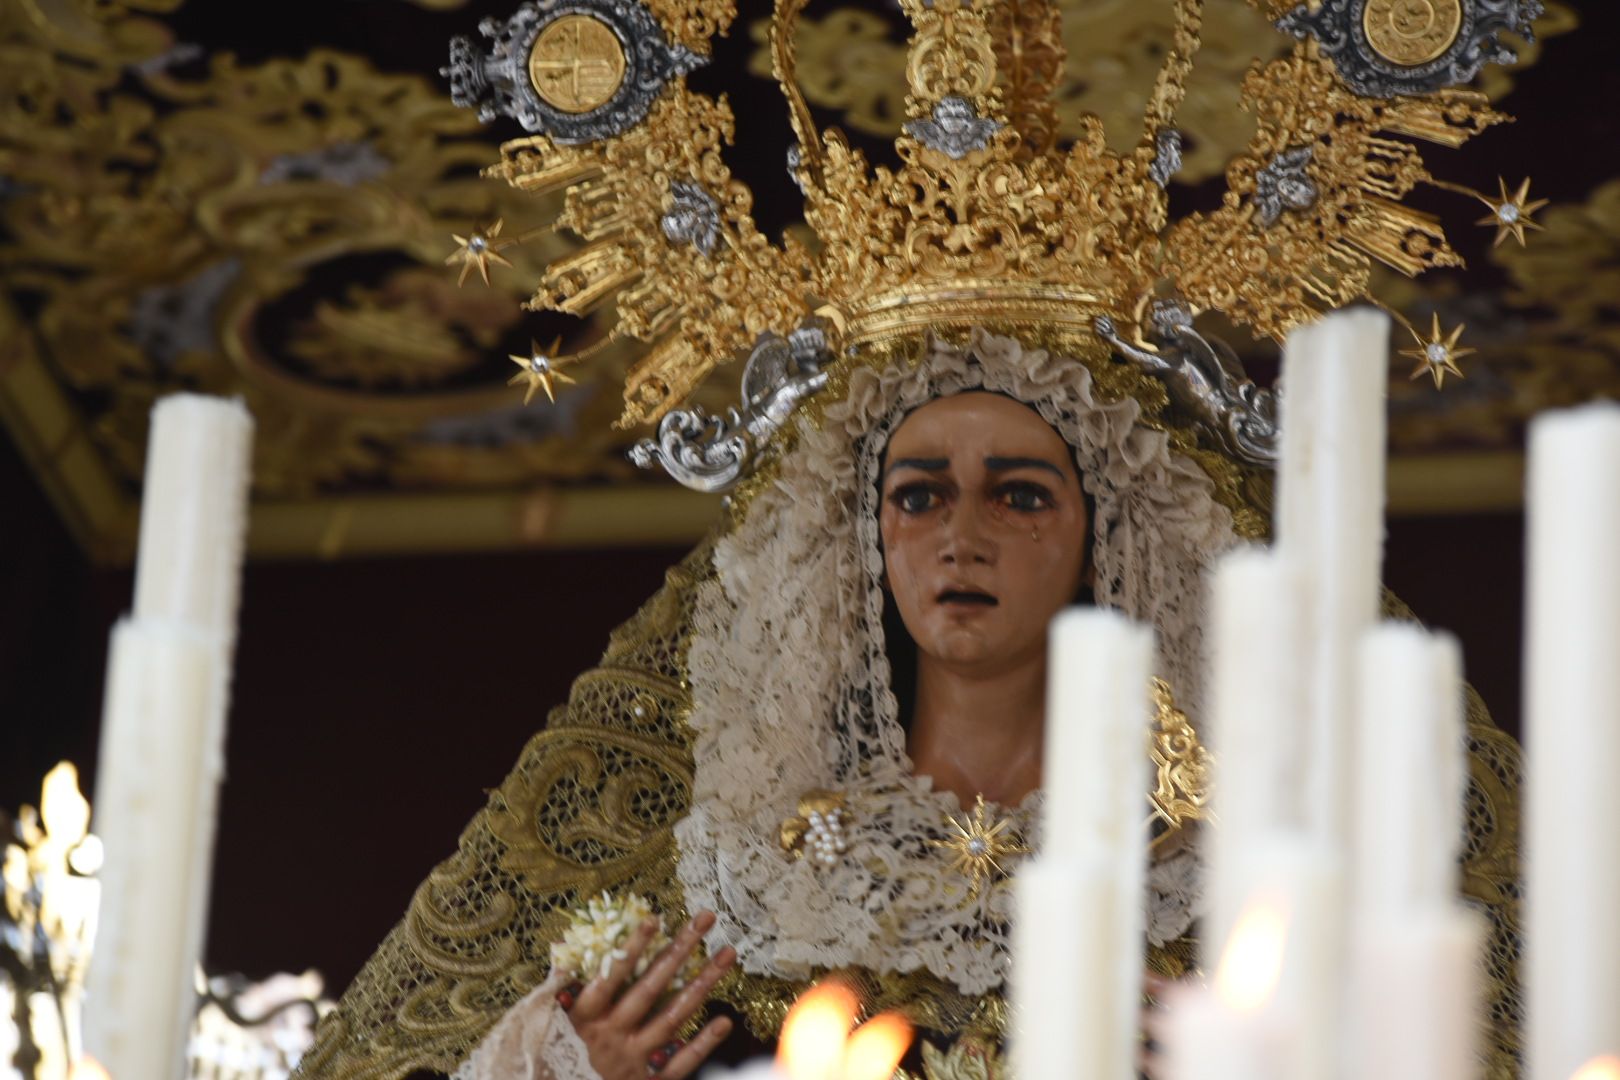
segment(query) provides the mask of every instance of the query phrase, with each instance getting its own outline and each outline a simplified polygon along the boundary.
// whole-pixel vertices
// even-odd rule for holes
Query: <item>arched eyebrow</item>
[[[949,467],[949,458],[939,458],[909,458],[897,459],[889,463],[888,467],[885,471],[885,475],[891,474],[898,469],[911,468],[926,472],[943,472]]]
[[[1024,468],[1044,469],[1053,473],[1061,479],[1068,479],[1068,474],[1055,464],[1044,459],[1029,457],[1003,457],[991,456],[984,459],[985,467],[991,472],[1001,472]]]

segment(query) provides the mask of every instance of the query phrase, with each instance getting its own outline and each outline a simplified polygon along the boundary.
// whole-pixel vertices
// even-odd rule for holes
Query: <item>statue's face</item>
[[[971,392],[936,400],[912,412],[893,433],[886,455],[880,525],[885,555],[885,581],[921,653],[953,666],[990,675],[1045,649],[1047,624],[1060,609],[1072,603],[1082,580],[1088,519],[1073,454],[1066,442],[1031,408],[995,393]]]

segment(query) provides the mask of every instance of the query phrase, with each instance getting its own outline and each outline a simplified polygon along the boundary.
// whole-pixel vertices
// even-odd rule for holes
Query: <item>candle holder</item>
[[[7,836],[0,884],[0,1075],[13,1068],[24,1080],[63,1080],[104,1075],[83,1052],[84,984],[92,961],[100,903],[101,839],[89,832],[90,804],[79,791],[76,768],[64,761],[46,775],[38,808],[24,805],[13,822],[0,813],[0,832]],[[196,1004],[185,1057],[190,1080],[284,1080],[313,1041],[314,1023],[334,1006],[323,995],[323,978],[314,970],[298,975],[277,974],[257,983],[239,976],[206,977],[198,970]]]
[[[84,980],[93,948],[100,887],[95,877],[101,863],[101,841],[88,831],[89,805],[78,789],[77,771],[64,761],[45,777],[39,807],[24,805],[11,825],[3,863],[3,904],[0,908],[0,984],[8,991],[9,1015],[0,1025],[0,1045],[10,1049],[10,1064],[27,1080],[66,1077],[82,1052],[82,1003]]]

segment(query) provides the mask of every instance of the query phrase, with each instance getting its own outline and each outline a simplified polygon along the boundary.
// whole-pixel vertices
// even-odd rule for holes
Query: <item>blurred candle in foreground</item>
[[[116,1080],[170,1080],[184,1074],[184,1047],[196,1009],[194,978],[206,927],[217,793],[223,774],[224,731],[246,515],[252,422],[242,404],[189,394],[162,400],[154,409],[145,477],[133,617],[120,621],[112,637],[98,769],[95,825],[105,844],[101,941],[87,985],[86,1044]]]
[[[1334,1074],[1339,1050],[1339,1018],[1343,1011],[1342,861],[1311,832],[1281,829],[1253,839],[1240,854],[1242,875],[1255,887],[1226,944],[1216,978],[1216,988],[1239,1014],[1253,1016],[1263,1048],[1264,1075],[1296,1080],[1326,1080]]]
[[[193,847],[211,843],[214,776],[208,774],[206,736],[218,649],[213,636],[195,627],[165,621],[125,619],[113,631],[103,719],[95,820],[104,844],[103,907],[96,955],[87,975],[86,1046],[118,1080],[171,1080],[182,1075],[184,1048],[196,1007],[193,972],[201,946],[200,883],[193,882]]]
[[[1030,1080],[1063,1080],[1070,1077],[1109,1077],[1110,1046],[1118,1041],[1110,1030],[1113,1015],[1108,946],[1112,883],[1108,857],[1099,849],[1083,855],[1057,856],[1043,854],[1024,863],[1014,882],[1016,905],[1012,929],[1014,961],[1011,976],[1012,1029],[1010,1047],[1013,1076]]]
[[[1154,648],[1153,632],[1108,609],[1070,608],[1053,619],[1048,636],[1048,684],[1043,770],[1042,853],[1023,867],[1015,886],[1017,898],[1012,986],[1016,1027],[1011,1038],[1016,1072],[1026,1080],[1065,1080],[1079,1074],[1099,1080],[1134,1080],[1145,942],[1143,901],[1148,839],[1143,826],[1151,717],[1150,680]]]
[[[1205,636],[1213,651],[1208,745],[1214,756],[1213,812],[1219,826],[1205,831],[1212,852],[1209,862],[1210,908],[1202,940],[1225,942],[1256,888],[1242,856],[1256,838],[1283,828],[1299,828],[1303,823],[1303,742],[1301,676],[1305,660],[1302,612],[1303,583],[1296,564],[1280,551],[1246,547],[1221,556],[1210,585],[1213,632]]]
[[[1483,1023],[1479,979],[1484,927],[1476,913],[1454,902],[1411,909],[1395,917],[1382,913],[1358,924],[1353,947],[1352,1027],[1347,1048],[1351,1080],[1382,1080],[1410,1077],[1426,1080],[1474,1080],[1479,1074],[1478,1035]]]
[[[1478,984],[1482,928],[1476,915],[1460,906],[1458,856],[1465,829],[1464,798],[1466,763],[1464,690],[1460,649],[1450,635],[1431,633],[1412,623],[1388,622],[1366,632],[1361,640],[1357,723],[1355,733],[1351,992],[1345,1049],[1351,1077],[1367,1080],[1409,1076],[1435,1080],[1469,1080],[1477,1071],[1477,1030],[1481,1020]]]
[[[1305,808],[1311,829],[1334,844],[1345,844],[1349,827],[1349,763],[1355,684],[1355,655],[1361,632],[1376,621],[1379,603],[1384,521],[1389,317],[1368,307],[1333,313],[1288,335],[1284,353],[1281,448],[1277,477],[1277,549],[1298,560],[1307,586],[1304,652],[1305,720],[1310,749],[1304,761],[1303,785],[1311,800]]]
[[[1356,906],[1354,918],[1396,921],[1415,909],[1448,910],[1459,890],[1458,855],[1465,829],[1463,806],[1466,765],[1464,694],[1460,648],[1450,635],[1430,633],[1415,624],[1388,622],[1365,633],[1360,644],[1359,708],[1355,732],[1355,821],[1351,877]]]
[[[1527,506],[1527,624],[1525,692],[1527,783],[1526,909],[1527,1073],[1530,1080],[1567,1080],[1594,1061],[1620,1055],[1620,785],[1613,774],[1620,757],[1620,406],[1608,403],[1540,415],[1529,430]]]
[[[1571,1078],[1571,1080],[1620,1080],[1620,1056],[1610,1055],[1603,1055],[1582,1065]]]
[[[1276,904],[1263,899],[1251,899],[1235,920],[1210,987],[1174,986],[1165,1004],[1162,1039],[1164,1074],[1169,1080],[1288,1080],[1282,1028],[1274,1007],[1282,977],[1287,933],[1286,915]]]
[[[162,399],[153,407],[143,487],[133,615],[137,618],[159,618],[182,622],[226,635],[227,648],[235,633],[253,430],[251,418],[242,402],[192,394],[176,394]]]

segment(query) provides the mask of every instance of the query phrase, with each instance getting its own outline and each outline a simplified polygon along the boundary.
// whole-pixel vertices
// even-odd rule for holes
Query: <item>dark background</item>
[[[575,675],[596,661],[611,630],[651,594],[682,551],[540,551],[458,557],[250,564],[246,572],[206,964],[212,970],[252,974],[317,967],[339,991],[402,912],[420,878],[442,857]],[[131,601],[131,573],[92,566],[69,537],[7,437],[0,435],[0,810],[35,801],[44,772],[64,757],[81,765],[86,792],[93,788],[102,674],[109,628]],[[1470,674],[1503,726],[1517,731],[1523,519],[1504,515],[1396,519],[1390,523],[1385,580],[1428,622],[1462,638]],[[1614,72],[1609,5],[1582,5],[1582,28],[1550,44],[1548,57],[1503,104],[1520,122],[1476,140],[1447,163],[1446,174],[1489,186],[1500,169],[1517,176],[1529,161],[1541,195],[1576,202],[1612,171],[1620,110],[1583,95],[1582,80]],[[507,14],[513,4],[475,3],[451,12],[430,12],[391,0],[260,6],[193,0],[171,17],[181,40],[202,41],[251,61],[325,45],[368,54],[383,70],[434,72],[451,33],[472,33],[481,14]],[[769,83],[731,97],[739,116],[735,170],[759,195],[762,226],[785,225],[793,193],[781,166],[785,137],[781,99]],[[744,25],[759,5],[748,5],[710,68],[692,80],[708,89],[712,71],[740,71],[752,46]],[[1480,210],[1452,202],[1446,218],[1457,236]],[[1500,278],[1482,258],[1472,288],[1499,289]],[[875,140],[863,140],[880,161],[893,152]]]

